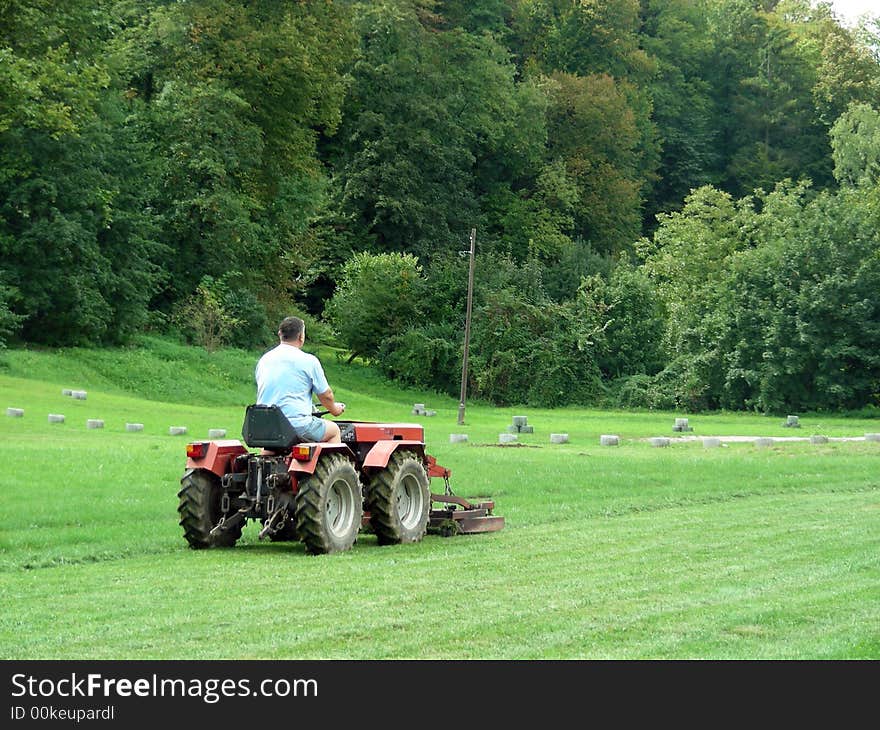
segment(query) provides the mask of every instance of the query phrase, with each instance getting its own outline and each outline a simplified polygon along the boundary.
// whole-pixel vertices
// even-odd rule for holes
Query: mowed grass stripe
[[[792,452],[772,454],[740,444],[728,450],[706,451],[694,446],[676,451],[629,448],[569,454],[541,450],[465,449],[443,461],[454,466],[455,491],[465,496],[490,496],[497,501],[499,513],[507,517],[507,531],[545,524],[554,529],[558,523],[587,516],[623,514],[697,503],[718,504],[756,494],[871,490],[879,486],[876,473],[878,450],[867,444],[847,444],[815,454],[791,445]],[[181,453],[185,441],[173,438],[65,434],[47,444],[20,440],[15,459],[8,469],[0,473],[0,489],[15,496],[10,505],[12,517],[0,537],[0,571],[115,559],[134,555],[172,553],[186,548],[177,525],[176,496],[184,460]],[[242,541],[254,542],[255,525],[250,525]],[[433,489],[442,492],[442,482],[434,480]]]
[[[483,537],[428,541],[416,546],[380,549],[365,538],[361,549],[342,556],[310,558],[294,547],[253,545],[230,551],[135,557],[112,563],[50,568],[26,574],[7,594],[13,605],[29,605],[28,616],[4,613],[1,648],[8,658],[183,658],[393,658],[416,657],[455,658],[693,657],[810,658],[876,654],[880,604],[876,589],[880,575],[880,498],[873,492],[756,496],[724,506],[699,504],[656,512],[569,520],[553,530],[535,527]],[[247,635],[245,644],[233,637]]]
[[[780,443],[766,450],[742,443],[707,450],[697,441],[655,450],[643,438],[668,434],[675,414],[493,408],[469,403],[466,428],[457,426],[454,399],[393,389],[362,368],[347,369],[330,358],[331,380],[353,419],[423,422],[429,451],[453,471],[452,487],[459,496],[494,498],[508,526],[499,534],[449,539],[430,537],[419,545],[379,548],[372,536],[363,536],[350,554],[308,557],[300,544],[260,544],[257,525],[249,525],[238,547],[228,551],[191,552],[182,538],[176,509],[186,441],[206,437],[208,428],[225,428],[234,439],[240,427],[253,362],[230,353],[237,374],[228,380],[216,362],[198,354],[188,366],[149,368],[154,355],[146,350],[120,358],[100,355],[103,382],[125,381],[124,387],[104,392],[96,384],[52,377],[64,353],[9,354],[12,377],[0,375],[0,398],[26,410],[25,417],[0,419],[5,458],[0,483],[9,512],[0,530],[0,650],[8,658],[566,658],[589,657],[880,658],[877,584],[880,445],[864,442]],[[778,419],[745,413],[692,416],[697,434],[793,435]],[[802,433],[853,436],[880,429],[875,421],[801,415]],[[520,439],[531,448],[498,448],[497,435],[521,412],[537,432]],[[61,395],[61,386],[89,389],[88,401],[75,403]],[[424,402],[439,412],[433,419],[412,417],[411,402]],[[621,434],[620,447],[599,447],[600,433]],[[549,446],[550,432],[570,432],[569,445]],[[161,351],[167,361],[190,356],[186,347]],[[88,431],[85,418],[105,418],[105,429]],[[467,445],[449,444],[449,433],[468,432]],[[126,420],[145,423],[144,433],[125,433]],[[67,424],[47,424],[48,412],[66,413]],[[168,436],[169,425],[187,425],[188,437]],[[132,356],[145,368],[129,379]],[[184,393],[189,406],[169,402]]]

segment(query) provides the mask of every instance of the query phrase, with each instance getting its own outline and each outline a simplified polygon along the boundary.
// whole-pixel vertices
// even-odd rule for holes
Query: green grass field
[[[424,422],[429,451],[453,471],[452,488],[462,496],[492,496],[507,525],[501,533],[445,539],[431,535],[415,546],[379,547],[371,535],[363,535],[352,551],[340,555],[309,557],[301,544],[259,542],[254,524],[232,550],[194,551],[187,547],[177,523],[177,492],[186,442],[219,427],[238,437],[245,404],[252,401],[255,354],[236,351],[210,354],[147,338],[141,347],[122,350],[10,351],[0,372],[0,409],[25,408],[24,418],[0,417],[3,458],[0,482],[7,512],[0,535],[0,656],[6,659],[177,659],[594,658],[880,659],[880,442],[778,443],[769,449],[739,442],[708,450],[695,440],[653,449],[643,438],[673,435],[674,417],[689,416],[695,435],[857,436],[880,431],[880,421],[802,414],[800,431],[782,428],[783,418],[752,415],[504,409],[469,403],[465,427],[456,426],[457,403],[446,396],[396,389],[362,366],[345,367],[330,351],[322,353],[331,383],[352,419]],[[498,447],[498,436],[517,414],[527,415],[536,432],[519,438],[526,447]],[[433,419],[410,415],[414,401],[438,411]],[[87,389],[87,401],[76,401],[61,394],[62,388]],[[619,434],[620,447],[600,447],[600,434]],[[569,444],[550,445],[550,432],[569,432]],[[468,433],[468,444],[450,444],[449,433]],[[142,434],[124,430],[131,420],[145,424]],[[86,429],[88,418],[104,419],[104,429]],[[48,424],[48,413],[65,414],[65,424]],[[189,436],[169,436],[174,425],[186,425]]]

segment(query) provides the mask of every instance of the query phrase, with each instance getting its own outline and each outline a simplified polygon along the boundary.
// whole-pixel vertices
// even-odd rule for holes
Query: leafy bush
[[[424,281],[418,260],[410,254],[372,254],[364,252],[357,254],[345,264],[336,292],[327,306],[325,314],[338,333],[341,343],[350,350],[352,359],[358,355],[371,359],[377,359],[385,339],[403,333],[419,320],[421,312],[421,297]]]
[[[23,317],[15,314],[10,310],[8,304],[13,295],[12,290],[8,287],[3,286],[0,282],[0,349],[5,348],[8,340],[19,330]]]
[[[583,329],[575,307],[545,301],[539,304],[532,304],[522,300],[516,291],[507,289],[487,295],[487,302],[474,317],[470,372],[474,395],[500,405],[524,404],[550,406],[593,402],[602,391],[601,378],[593,353],[582,336]]]
[[[431,389],[451,395],[458,395],[460,388],[462,342],[458,341],[456,329],[448,324],[440,324],[410,329],[401,335],[393,336],[384,340],[377,361],[378,368],[387,376],[404,383],[422,388]]]
[[[211,276],[204,276],[195,293],[183,302],[177,309],[171,321],[177,325],[188,341],[199,345],[211,352],[230,342],[231,331],[241,323],[226,310],[218,283]]]
[[[617,264],[607,279],[594,275],[583,279],[575,301],[585,322],[591,322],[590,338],[595,342],[597,363],[604,376],[609,379],[615,379],[638,373],[653,374],[662,369],[664,361],[662,342],[665,324],[665,311],[652,283],[643,270],[636,267],[625,259]]]
[[[698,370],[690,367],[694,364],[686,359],[676,359],[659,373],[650,376],[642,374],[621,378],[613,382],[605,402],[607,406],[618,408],[640,408],[654,410],[684,410],[691,413],[710,410],[715,407],[705,384],[698,374]]]

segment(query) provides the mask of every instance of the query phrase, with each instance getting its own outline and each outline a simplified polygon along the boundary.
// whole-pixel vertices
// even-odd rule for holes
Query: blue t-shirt
[[[278,405],[294,427],[305,426],[311,422],[313,395],[319,395],[330,389],[321,364],[317,358],[292,345],[280,344],[263,355],[256,366],[255,376],[257,385],[257,403],[263,405]]]

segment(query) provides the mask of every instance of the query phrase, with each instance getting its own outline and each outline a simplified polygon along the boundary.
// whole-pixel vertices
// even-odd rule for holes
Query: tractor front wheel
[[[321,457],[316,465],[314,473],[301,483],[296,502],[296,531],[310,553],[321,554],[340,552],[350,549],[356,540],[363,516],[363,502],[361,485],[356,471],[350,461],[343,455],[330,453]]]
[[[240,524],[212,535],[211,531],[224,516],[221,509],[222,489],[219,478],[213,473],[198,469],[187,471],[181,480],[182,489],[178,492],[179,502],[178,511],[180,515],[179,523],[183,529],[185,538],[193,549],[200,549],[214,547],[232,547],[240,537],[242,532]]]
[[[371,525],[381,545],[418,542],[424,537],[428,524],[430,505],[430,490],[428,476],[420,459],[413,453],[404,451],[393,454],[386,468],[376,473],[370,485],[369,493]]]

